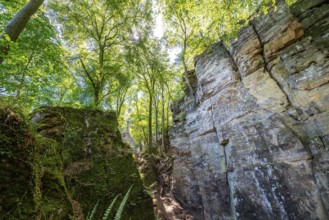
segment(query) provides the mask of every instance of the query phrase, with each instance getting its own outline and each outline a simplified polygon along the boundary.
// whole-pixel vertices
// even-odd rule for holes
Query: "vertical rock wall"
[[[173,187],[176,198],[186,207],[203,210],[205,219],[328,219],[329,211],[329,55],[329,4],[324,0],[307,1],[303,0],[290,7],[281,1],[276,10],[250,21],[249,25],[240,30],[238,37],[228,50],[220,41],[195,59],[195,70],[196,84],[195,98],[187,95],[173,109],[174,115],[174,127],[172,131],[171,144],[177,154],[174,166],[174,183]]]

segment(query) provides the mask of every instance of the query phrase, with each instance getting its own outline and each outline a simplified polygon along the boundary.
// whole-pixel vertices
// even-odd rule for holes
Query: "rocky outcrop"
[[[0,200],[0,219],[69,219],[69,215],[73,215],[73,210],[67,190],[64,182],[64,178],[61,174],[62,168],[62,161],[60,152],[61,146],[50,140],[37,137],[31,130],[25,121],[23,115],[6,107],[0,109],[0,154],[1,158],[0,165],[0,189],[1,193]]]
[[[205,219],[328,219],[329,211],[329,71],[329,6],[326,0],[307,1],[302,0],[290,7],[281,1],[276,9],[249,22],[249,25],[240,30],[237,40],[232,42],[229,49],[220,42],[209,48],[195,59],[195,76],[197,80],[196,99],[188,95],[173,107],[174,125],[170,142],[176,153],[173,172],[173,190],[176,197],[184,206],[203,211]]]
[[[0,201],[0,219],[71,219],[74,215],[74,219],[84,219],[93,209],[98,202],[98,204],[94,219],[101,219],[113,199],[119,194],[119,201],[132,184],[133,187],[123,213],[122,219],[154,219],[152,199],[145,191],[129,146],[123,143],[117,127],[117,120],[114,112],[106,113],[101,111],[54,107],[47,107],[36,110],[31,116],[31,123],[33,132],[20,116],[7,108],[0,111],[0,147],[1,161],[0,166],[1,170],[0,183],[1,190]],[[119,208],[117,203],[115,209]],[[111,213],[110,218],[115,214]]]

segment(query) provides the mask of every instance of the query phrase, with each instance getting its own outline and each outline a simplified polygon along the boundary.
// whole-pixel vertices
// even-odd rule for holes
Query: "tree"
[[[11,43],[10,53],[6,57],[6,61],[0,67],[0,88],[2,99],[6,99],[6,102],[11,102],[27,110],[41,104],[46,105],[63,103],[66,98],[63,94],[69,93],[72,88],[70,79],[65,62],[62,58],[63,52],[56,31],[42,11],[38,11],[26,26],[25,30],[20,36],[15,43]],[[3,4],[4,9],[0,19],[0,29],[6,26],[9,21],[19,8],[23,7],[24,1],[17,1],[17,4]]]
[[[107,1],[109,0],[89,0],[67,1],[55,1],[50,5],[54,10],[58,11],[57,21],[61,24],[63,34],[65,40],[70,46],[72,64],[76,66],[75,71],[80,74],[86,85],[91,88],[93,95],[93,104],[95,108],[100,107],[100,103],[110,94],[116,90],[111,85],[116,79],[115,75],[120,73],[121,64],[125,45],[134,40],[134,35],[139,26],[147,23],[148,15],[150,12],[150,3],[141,1],[125,0]]]
[[[165,20],[165,37],[170,47],[175,47],[180,49],[181,51],[178,57],[183,70],[185,80],[191,94],[193,95],[193,90],[188,80],[187,73],[193,68],[194,62],[194,56],[202,52],[207,47],[221,39],[224,43],[228,44],[231,39],[235,37],[239,29],[244,25],[246,25],[249,18],[257,15],[268,10],[275,2],[275,0],[243,0],[225,0],[221,1],[215,0],[157,0],[163,5],[163,16]],[[289,0],[289,4],[294,2],[297,0]]]
[[[153,124],[152,120],[153,114],[153,107],[156,94],[156,85],[160,77],[164,70],[163,61],[164,58],[160,51],[161,51],[161,47],[156,41],[149,39],[144,39],[144,41],[141,41],[137,44],[131,47],[130,55],[126,58],[130,64],[135,70],[135,74],[142,87],[141,89],[144,89],[148,96],[148,144],[149,150],[153,145]]]
[[[0,40],[1,38],[3,39],[15,42],[18,38],[21,33],[24,29],[31,18],[32,14],[33,16],[42,4],[43,4],[44,0],[30,0],[22,9],[18,11],[16,15],[14,17],[5,28],[4,30],[4,34],[0,36]],[[4,58],[3,56],[7,54],[9,50],[9,46],[4,45],[0,46],[0,64],[2,64]]]
[[[188,6],[194,6],[185,1],[165,1],[165,6],[164,17],[167,22],[167,27],[166,25],[167,33],[166,37],[168,41],[172,46],[181,48],[181,52],[179,58],[180,61],[183,67],[183,76],[188,87],[190,93],[193,97],[194,94],[192,86],[189,81],[187,75],[190,67],[190,63],[187,56],[188,49],[192,48],[192,43],[193,37],[195,30],[194,30],[191,17],[189,17],[189,13],[192,13],[191,8],[192,7],[188,8]]]

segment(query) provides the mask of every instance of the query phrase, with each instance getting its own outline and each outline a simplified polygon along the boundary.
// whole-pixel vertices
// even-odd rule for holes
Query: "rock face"
[[[61,173],[62,169],[62,161],[60,151],[60,145],[50,140],[37,137],[26,123],[23,116],[7,108],[0,108],[0,154],[1,158],[0,165],[0,189],[1,193],[0,200],[0,219],[60,219],[69,219],[69,215],[73,215],[73,211],[64,181],[64,177]]]
[[[290,7],[281,0],[276,10],[250,21],[249,25],[240,30],[237,40],[233,41],[229,49],[220,42],[209,48],[195,59],[195,76],[196,86],[195,97],[187,95],[173,107],[174,123],[171,138],[171,145],[176,151],[173,174],[174,181],[173,188],[176,198],[186,207],[204,211],[204,219],[328,219],[329,213],[329,31],[329,3],[324,0],[309,1],[302,0]]]
[[[31,116],[31,124],[34,128],[33,132],[18,115],[11,111],[6,109],[0,111],[0,145],[1,161],[0,166],[1,170],[0,183],[1,190],[0,201],[0,219],[71,219],[74,215],[75,219],[85,219],[99,201],[94,219],[101,219],[107,208],[116,196],[120,195],[115,207],[117,209],[123,196],[133,183],[133,187],[123,213],[122,219],[154,219],[152,200],[145,191],[129,147],[122,142],[121,136],[117,128],[117,122],[115,113],[105,113],[100,111],[53,107],[39,108]],[[115,212],[110,215],[112,219]]]

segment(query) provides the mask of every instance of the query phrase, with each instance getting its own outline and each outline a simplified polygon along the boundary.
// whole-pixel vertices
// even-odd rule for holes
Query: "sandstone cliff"
[[[324,0],[301,0],[291,7],[281,2],[276,9],[249,22],[248,26],[241,30],[229,49],[220,42],[209,48],[195,59],[195,79],[190,75],[191,82],[195,81],[195,97],[188,95],[173,107],[174,119],[171,141],[175,154],[173,177],[173,191],[177,200],[186,207],[202,211],[207,219],[328,219],[329,211],[329,29],[329,3]]]

